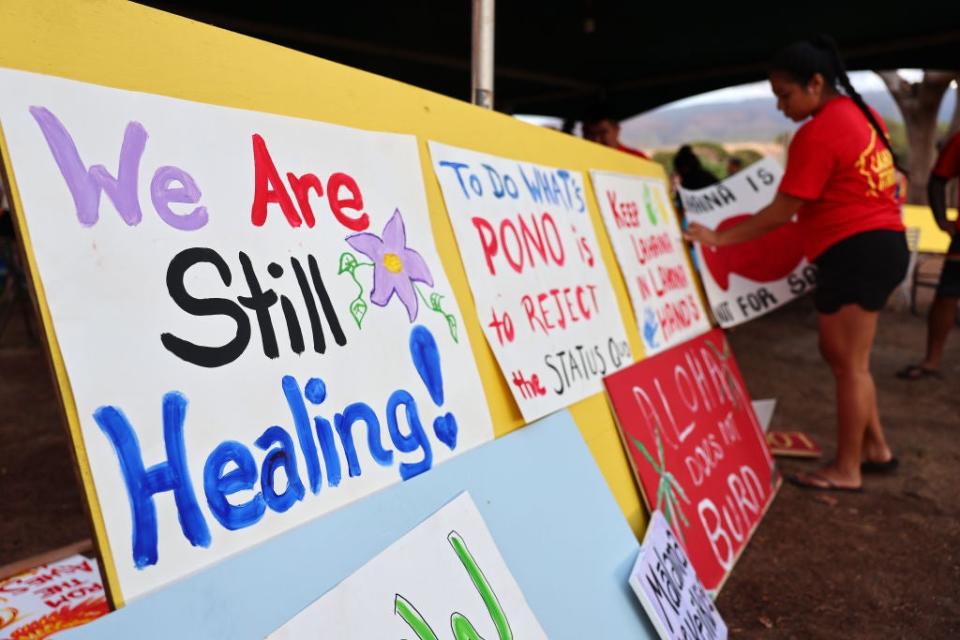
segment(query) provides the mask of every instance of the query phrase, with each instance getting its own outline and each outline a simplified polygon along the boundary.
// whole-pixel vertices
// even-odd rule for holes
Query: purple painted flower
[[[413,282],[422,282],[432,287],[434,283],[427,265],[421,255],[406,246],[406,235],[402,217],[398,208],[384,227],[381,238],[371,233],[358,233],[345,238],[348,244],[371,259],[374,264],[373,289],[370,298],[371,302],[379,306],[386,306],[394,292],[406,308],[411,322],[416,318],[418,310],[418,299]]]

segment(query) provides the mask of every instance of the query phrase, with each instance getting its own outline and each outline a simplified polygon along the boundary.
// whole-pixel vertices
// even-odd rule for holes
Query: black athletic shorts
[[[960,298],[960,230],[954,234],[954,235],[948,250],[940,278],[936,293],[937,297],[956,298]]]
[[[843,305],[856,304],[868,311],[878,311],[883,308],[889,296],[905,278],[909,260],[909,252],[904,232],[888,230],[870,230],[844,239],[831,246],[813,261],[818,269],[814,303],[818,312],[828,314],[838,311]]]

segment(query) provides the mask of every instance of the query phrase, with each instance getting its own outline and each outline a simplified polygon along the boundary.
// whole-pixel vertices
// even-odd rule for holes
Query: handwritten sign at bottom
[[[478,638],[547,638],[502,558],[490,533],[469,494],[464,492],[269,636],[269,640],[286,640],[305,637],[337,638],[341,640],[398,637],[432,640],[452,637],[458,640]]]
[[[21,640],[45,638],[60,631],[81,626],[107,614],[109,610],[97,563],[81,555],[76,555],[63,560],[42,565],[21,574],[0,581],[0,638]]]
[[[672,532],[661,511],[654,511],[645,535],[641,550],[630,576],[629,582],[662,640],[685,639],[726,640],[728,629],[697,576],[681,545]]]

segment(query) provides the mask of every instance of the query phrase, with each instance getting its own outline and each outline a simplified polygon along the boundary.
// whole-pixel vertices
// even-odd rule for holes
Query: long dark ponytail
[[[878,137],[890,152],[894,159],[895,166],[902,171],[890,141],[873,112],[853,86],[849,78],[835,41],[829,35],[821,34],[812,39],[796,42],[779,51],[770,65],[770,71],[783,72],[802,85],[806,86],[816,73],[820,73],[827,84],[835,88],[839,85],[845,94],[853,100],[875,131]]]

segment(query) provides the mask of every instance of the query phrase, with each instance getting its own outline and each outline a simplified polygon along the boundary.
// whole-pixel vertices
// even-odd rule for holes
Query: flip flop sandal
[[[894,456],[890,460],[883,462],[866,461],[862,462],[860,467],[861,473],[880,474],[887,474],[892,473],[898,468],[899,464],[898,458]]]
[[[926,368],[919,365],[909,365],[896,373],[896,377],[905,380],[920,380],[926,378],[942,379],[943,377],[939,370]]]
[[[845,487],[837,485],[828,479],[816,473],[807,473],[803,476],[794,473],[787,477],[788,482],[804,490],[845,492],[854,493],[863,493],[863,487]],[[811,478],[816,482],[808,482]],[[822,482],[824,484],[817,484],[816,481]]]

